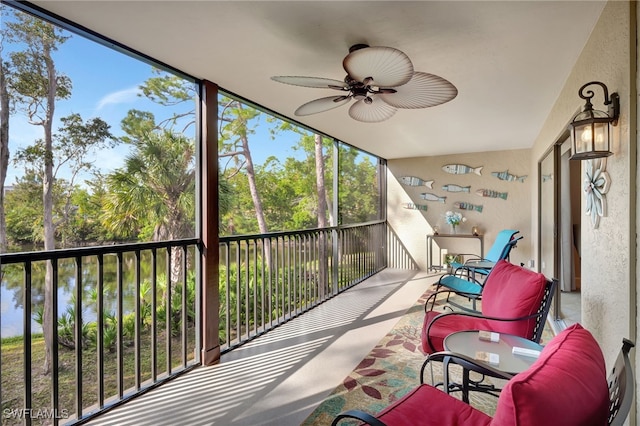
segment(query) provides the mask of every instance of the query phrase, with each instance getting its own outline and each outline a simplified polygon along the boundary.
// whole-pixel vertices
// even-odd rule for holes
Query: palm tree
[[[193,141],[183,135],[173,133],[167,130],[146,132],[135,139],[133,152],[126,158],[124,166],[107,176],[107,193],[101,220],[104,226],[116,235],[133,237],[155,241],[172,240],[194,236],[195,210],[195,146]],[[173,250],[172,255],[172,282],[177,282],[181,269],[181,250]]]

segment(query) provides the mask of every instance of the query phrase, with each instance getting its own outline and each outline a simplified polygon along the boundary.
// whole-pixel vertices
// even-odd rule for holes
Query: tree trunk
[[[324,160],[322,148],[322,136],[317,134],[314,136],[315,148],[316,184],[317,189],[318,209],[317,216],[319,229],[323,229],[327,227],[327,205],[326,198],[325,175]],[[329,289],[329,278],[328,257],[329,249],[325,231],[321,231],[319,241],[319,280],[319,293],[322,298]]]
[[[43,123],[44,132],[45,154],[43,183],[44,227],[44,251],[55,250],[55,228],[53,222],[53,195],[54,179],[53,175],[52,128],[55,109],[55,97],[57,89],[57,79],[55,66],[48,46],[45,42],[45,49],[42,53],[47,67],[48,87],[46,117]],[[57,342],[53,342],[53,329],[58,321],[53,321],[51,303],[53,292],[58,290],[53,288],[53,267],[50,260],[46,266],[43,323],[43,331],[45,342],[45,357],[43,369],[46,375],[51,371],[51,350]],[[30,303],[29,300],[23,303]]]
[[[242,142],[244,154],[246,162],[245,166],[247,174],[250,191],[255,210],[257,222],[258,222],[259,230],[261,234],[268,232],[268,228],[265,220],[263,208],[260,196],[256,184],[255,171],[247,137],[242,135]]]
[[[5,189],[5,182],[7,173],[9,158],[9,100],[7,88],[7,83],[5,75],[6,70],[2,61],[0,61],[0,253],[7,252],[7,239],[6,224],[4,195]]]

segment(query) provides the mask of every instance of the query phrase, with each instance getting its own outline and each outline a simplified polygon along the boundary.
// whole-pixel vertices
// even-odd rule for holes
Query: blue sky
[[[73,87],[71,99],[56,102],[55,120],[73,113],[78,113],[86,120],[93,117],[99,117],[111,125],[111,132],[117,136],[121,136],[120,123],[130,109],[154,112],[157,121],[170,115],[169,111],[139,95],[139,86],[152,75],[152,67],[148,64],[83,38],[78,35],[66,33],[71,36],[53,55],[58,71],[70,77]],[[299,155],[289,148],[299,139],[298,135],[283,135],[276,141],[272,141],[267,131],[256,133],[250,140],[254,163],[261,164],[269,155],[276,155],[281,158]],[[24,113],[16,111],[10,119],[10,150],[12,157],[19,148],[24,148],[43,136],[41,127],[28,124]],[[108,152],[100,152],[95,159],[95,164],[104,174],[122,165],[129,150],[129,146],[121,145]],[[21,166],[10,164],[5,185],[12,185],[22,173]],[[6,46],[3,55],[9,51]]]

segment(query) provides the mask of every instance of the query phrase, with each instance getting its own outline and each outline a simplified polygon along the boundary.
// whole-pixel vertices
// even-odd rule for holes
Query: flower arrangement
[[[450,225],[455,228],[457,226],[462,222],[466,222],[466,218],[462,216],[462,214],[458,212],[446,211],[445,216],[446,223]]]

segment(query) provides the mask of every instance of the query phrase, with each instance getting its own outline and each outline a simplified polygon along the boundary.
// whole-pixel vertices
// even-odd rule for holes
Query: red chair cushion
[[[493,325],[489,320],[462,315],[447,313],[438,318],[429,330],[429,325],[437,316],[442,314],[442,312],[434,311],[429,311],[425,313],[422,331],[422,350],[426,354],[444,350],[443,343],[444,339],[449,335],[455,332],[466,330],[491,330]],[[434,348],[429,345],[427,335],[429,331],[429,336]]]
[[[455,426],[459,425],[472,426],[488,426],[491,422],[491,417],[463,402],[430,385],[423,384],[413,390],[396,402],[375,416],[389,426],[404,426],[425,424]]]
[[[544,296],[546,279],[544,275],[501,260],[496,264],[488,277],[483,290],[482,303],[482,315],[503,318],[514,318],[523,317],[535,314],[540,307]],[[490,330],[516,335],[531,339],[536,322],[536,317],[525,321],[511,322],[493,322]]]
[[[540,357],[528,370],[515,376],[507,384],[501,393],[492,425],[536,426],[543,425],[584,426],[596,425],[601,426],[607,424],[609,398],[604,357],[598,344],[589,331],[576,324],[556,336],[543,350]]]

